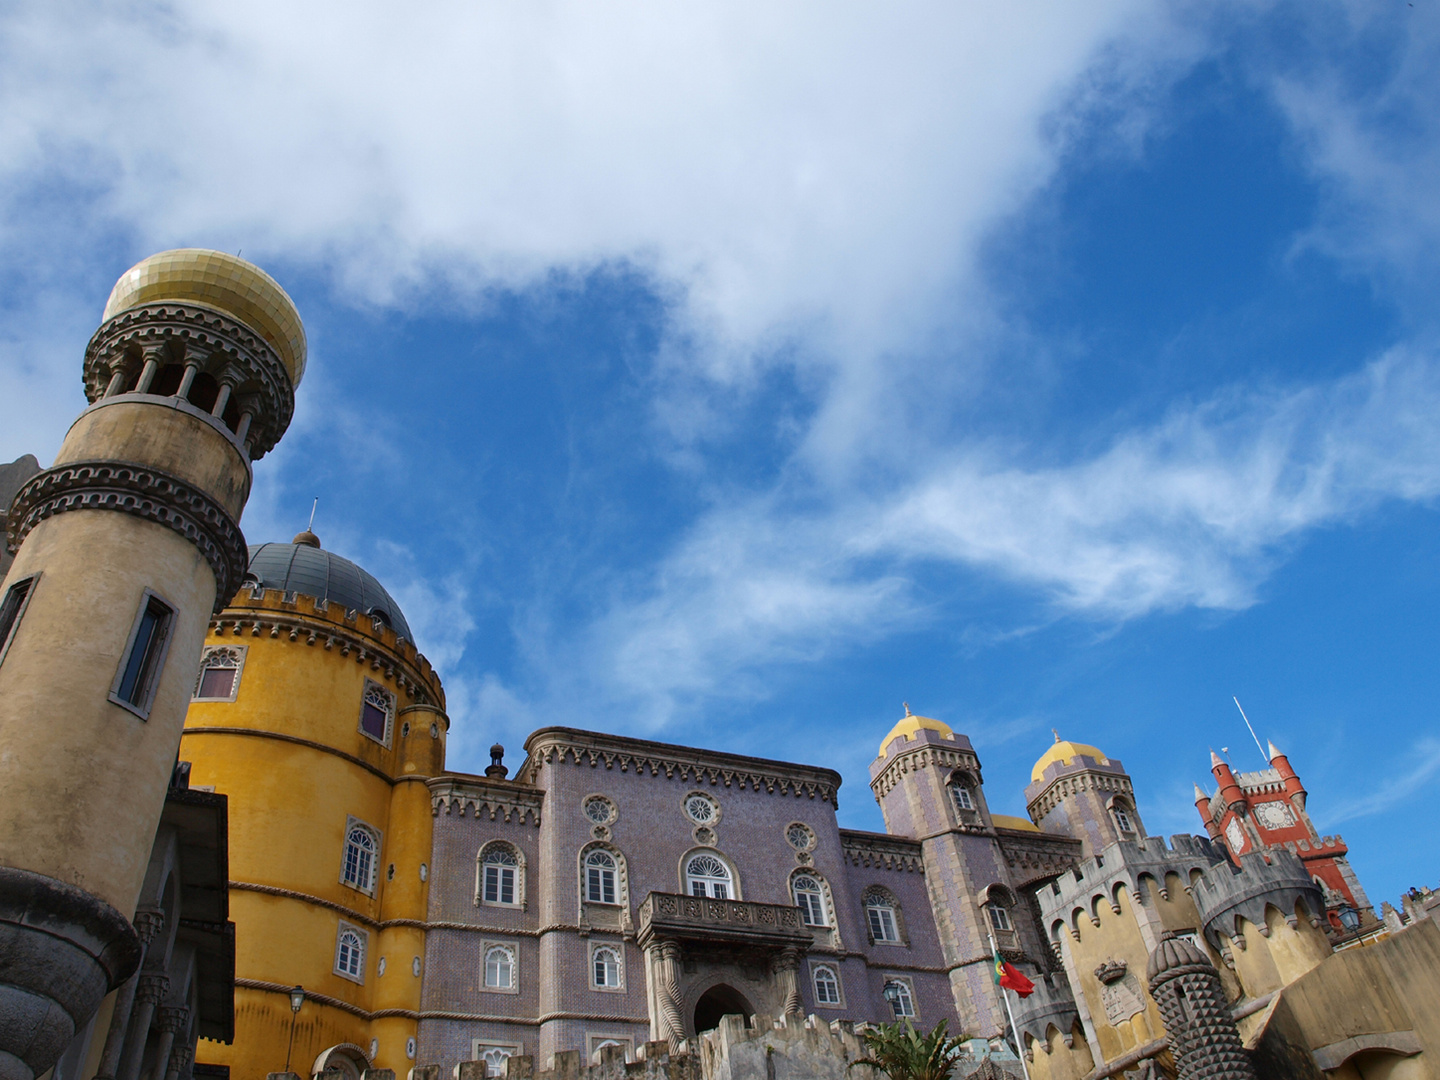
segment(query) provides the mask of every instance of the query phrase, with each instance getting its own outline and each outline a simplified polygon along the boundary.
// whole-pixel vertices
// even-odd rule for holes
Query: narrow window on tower
[[[395,698],[387,689],[377,683],[367,679],[365,684],[359,728],[362,733],[374,740],[388,746],[395,707]]]
[[[0,605],[0,662],[2,662],[14,637],[38,577],[34,575],[14,583],[6,593],[3,601]]]
[[[140,610],[131,631],[110,695],[110,700],[146,719],[154,699],[174,623],[174,609],[148,590],[144,591]]]

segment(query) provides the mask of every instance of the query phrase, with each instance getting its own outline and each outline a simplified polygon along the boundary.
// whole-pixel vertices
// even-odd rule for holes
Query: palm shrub
[[[922,1034],[908,1021],[871,1026],[859,1032],[866,1055],[850,1063],[849,1069],[859,1065],[867,1065],[883,1072],[892,1080],[946,1080],[951,1070],[964,1054],[962,1046],[970,1037],[964,1034],[952,1036],[947,1034],[947,1023],[943,1019],[927,1034]]]

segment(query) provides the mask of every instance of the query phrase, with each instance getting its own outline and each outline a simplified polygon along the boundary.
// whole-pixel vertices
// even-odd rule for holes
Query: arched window
[[[604,989],[617,989],[621,987],[621,965],[619,951],[613,946],[597,946],[592,953],[592,975],[594,987]]]
[[[491,945],[486,949],[484,959],[484,984],[487,989],[514,990],[515,980],[515,955],[512,948],[502,945]]]
[[[362,932],[348,924],[342,923],[338,933],[334,968],[337,973],[354,981],[363,981],[365,950],[365,938]]]
[[[378,833],[352,818],[347,822],[346,837],[341,878],[342,882],[366,893],[373,893],[378,863],[379,843]]]
[[[879,943],[897,943],[901,941],[895,904],[893,900],[886,892],[876,889],[866,893],[864,899],[868,924],[872,941]]]
[[[1123,800],[1117,799],[1112,806],[1112,812],[1117,829],[1123,833],[1134,833],[1135,831],[1127,804]]]
[[[591,851],[585,858],[585,899],[590,903],[617,904],[616,872],[617,867],[615,858],[606,850],[597,848]]]
[[[208,648],[203,656],[194,694],[195,700],[218,701],[234,701],[237,692],[240,672],[243,665],[246,650],[246,646],[230,647]]]
[[[964,781],[957,778],[951,781],[949,787],[956,809],[963,814],[975,810],[974,800],[970,788]]]
[[[891,1008],[895,1019],[913,1019],[916,1015],[913,1002],[913,996],[909,984],[905,979],[893,978],[884,983],[883,993]]]
[[[840,1005],[841,1001],[839,982],[834,969],[828,965],[821,964],[814,967],[812,973],[812,979],[814,991],[814,999],[817,1005]]]
[[[516,906],[521,902],[523,868],[517,852],[510,844],[503,842],[492,842],[483,848],[480,857],[480,902],[487,905]]]
[[[796,904],[801,910],[803,923],[810,926],[824,927],[829,925],[824,897],[821,884],[815,877],[808,874],[798,874],[792,880],[792,894]]]
[[[723,899],[729,898],[732,894],[732,882],[730,870],[722,860],[713,855],[701,853],[693,856],[687,861],[685,872],[687,892],[695,896],[707,896]]]
[[[1003,905],[997,902],[992,902],[985,905],[991,926],[995,931],[1006,932],[1013,930],[1008,911]]]
[[[362,702],[360,725],[360,731],[369,737],[388,746],[395,704],[394,696],[386,689],[373,681],[367,680]]]

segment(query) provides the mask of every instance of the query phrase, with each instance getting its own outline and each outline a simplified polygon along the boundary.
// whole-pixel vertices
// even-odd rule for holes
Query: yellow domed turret
[[[913,714],[910,709],[909,704],[904,703],[905,715],[889,732],[880,743],[877,757],[886,756],[886,749],[890,742],[898,736],[903,736],[907,741],[922,729],[938,731],[944,738],[953,739],[953,730],[947,725],[939,720]]]
[[[287,371],[294,389],[300,382],[306,366],[307,347],[304,329],[294,303],[282,287],[262,269],[236,256],[205,249],[176,249],[149,256],[124,273],[113,288],[102,317],[106,321],[124,310],[144,304],[168,301],[201,303],[227,313],[259,332],[276,352]]]
[[[1109,763],[1108,757],[1099,749],[1093,746],[1060,739],[1058,732],[1055,732],[1055,743],[1037,760],[1031,774],[1033,783],[1041,780],[1046,769],[1053,763],[1067,764],[1079,756],[1086,756],[1105,764]]]

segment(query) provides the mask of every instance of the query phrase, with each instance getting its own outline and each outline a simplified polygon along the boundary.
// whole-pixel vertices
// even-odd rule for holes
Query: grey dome
[[[399,637],[414,642],[409,627],[398,605],[375,577],[347,559],[308,543],[266,543],[249,547],[249,568],[246,578],[247,583],[257,582],[267,588],[299,593],[328,601],[345,609],[383,617]]]
[[[1208,957],[1189,941],[1176,935],[1174,931],[1165,931],[1150,956],[1147,967],[1147,980],[1153,984],[1157,978],[1179,969],[1192,969],[1197,967],[1214,968]]]

